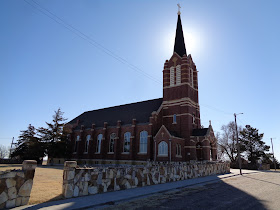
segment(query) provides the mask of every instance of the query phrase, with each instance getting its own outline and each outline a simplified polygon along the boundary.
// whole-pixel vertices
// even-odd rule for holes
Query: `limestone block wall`
[[[1,171],[0,174],[0,209],[7,208],[12,208],[17,206],[26,205],[28,204],[33,183],[33,180],[37,163],[35,160],[25,160],[22,166],[22,170],[13,170]]]
[[[171,182],[205,176],[219,174],[230,173],[230,166],[228,162],[206,163],[195,163],[189,164],[185,163],[163,164],[156,165],[152,164],[148,164],[147,166],[139,167],[132,166],[126,167],[88,168],[90,167],[79,168],[76,161],[66,161],[64,165],[63,184],[63,194],[65,198],[69,198],[74,197],[102,193],[109,191],[114,191],[132,188]]]

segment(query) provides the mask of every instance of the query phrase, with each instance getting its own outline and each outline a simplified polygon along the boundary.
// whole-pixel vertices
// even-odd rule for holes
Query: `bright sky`
[[[0,144],[9,146],[13,137],[17,138],[21,130],[25,130],[30,123],[36,127],[45,126],[44,121],[51,121],[54,111],[61,107],[65,117],[71,120],[85,111],[162,97],[162,73],[164,62],[172,56],[177,18],[177,1],[167,0],[147,1],[79,0],[0,0],[0,23],[1,27],[0,40],[0,99],[1,103],[0,116]],[[201,108],[201,122],[207,128],[211,119],[214,131],[219,131],[222,125],[234,120],[233,113],[245,113],[238,116],[237,124],[243,126],[250,124],[264,134],[264,139],[269,146],[272,137],[276,156],[280,161],[280,109],[279,84],[280,72],[280,40],[279,14],[280,2],[276,0],[267,2],[260,0],[234,0],[230,1],[218,0],[211,1],[205,0],[197,1],[179,1],[181,5],[181,15],[187,51],[191,54],[199,72],[199,96]]]

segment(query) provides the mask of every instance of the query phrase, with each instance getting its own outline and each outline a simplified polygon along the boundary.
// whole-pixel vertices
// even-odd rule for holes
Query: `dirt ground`
[[[47,201],[51,201],[55,200],[62,199],[62,194],[63,170],[63,166],[46,166],[42,165],[44,166],[37,166],[36,170],[35,171],[35,175],[33,185],[29,202],[29,204],[35,204],[42,203]],[[0,171],[10,170],[15,169],[21,169],[21,164],[0,164]]]

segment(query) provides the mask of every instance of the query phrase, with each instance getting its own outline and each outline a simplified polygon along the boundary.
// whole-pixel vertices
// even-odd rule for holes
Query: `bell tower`
[[[174,47],[174,52],[170,59],[165,61],[163,72],[163,123],[169,131],[173,132],[180,137],[186,139],[190,139],[191,134],[193,129],[201,128],[200,119],[200,109],[198,99],[198,82],[197,71],[195,63],[194,63],[190,54],[188,55],[186,50],[183,31],[181,20],[180,4],[179,7]]]

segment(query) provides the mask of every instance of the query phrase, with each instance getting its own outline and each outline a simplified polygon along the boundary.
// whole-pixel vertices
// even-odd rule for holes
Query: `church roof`
[[[91,128],[91,126],[94,122],[95,127],[104,127],[104,122],[108,122],[108,126],[116,126],[118,120],[121,120],[121,125],[132,124],[132,119],[136,119],[137,123],[148,123],[152,112],[158,110],[162,103],[162,98],[155,99],[139,102],[112,107],[95,110],[85,112],[66,124],[75,124],[79,119],[79,126],[75,129],[79,129],[82,124],[87,128]]]
[[[205,136],[206,135],[209,128],[204,128],[200,129],[193,129],[192,136]]]
[[[181,22],[180,14],[178,14],[178,18],[176,32],[174,48],[174,52],[175,52],[180,56],[182,57],[184,54],[187,54],[186,51],[184,39],[183,30]]]

